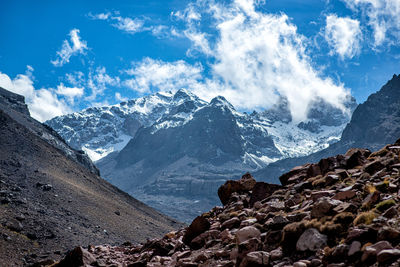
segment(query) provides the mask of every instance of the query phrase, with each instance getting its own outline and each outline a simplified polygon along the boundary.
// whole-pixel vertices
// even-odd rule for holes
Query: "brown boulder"
[[[350,169],[360,165],[363,165],[366,160],[366,159],[371,153],[369,150],[365,149],[352,148],[348,150],[345,155],[346,165],[347,168]]]
[[[336,193],[334,197],[332,198],[334,199],[343,201],[351,199],[355,197],[356,196],[356,192],[352,190],[346,190],[348,191],[343,191]]]
[[[306,164],[306,165],[294,167],[293,169],[286,173],[280,176],[279,179],[282,185],[284,185],[284,186],[303,176],[306,177],[307,175],[307,171],[310,165],[311,164]],[[295,178],[297,179],[294,179]]]
[[[323,217],[327,215],[332,215],[333,211],[333,209],[343,202],[341,202],[341,201],[328,198],[329,197],[321,197],[313,206],[311,212],[311,217],[314,218],[319,218]]]
[[[384,168],[385,166],[378,160],[376,160],[369,163],[364,166],[364,170],[371,175]]]
[[[270,184],[263,182],[256,182],[252,190],[251,196],[250,199],[250,207],[254,207],[252,206],[258,201],[260,201],[268,197],[274,193],[277,190],[283,188],[279,185],[274,184]]]
[[[226,206],[229,202],[230,197],[232,193],[236,192],[240,194],[246,192],[245,188],[239,181],[229,180],[227,181],[226,181],[224,185],[220,186],[218,190],[218,195],[222,204]]]
[[[218,195],[220,199],[222,204],[225,205],[229,203],[229,201],[231,194],[235,192],[241,194],[251,191],[256,183],[256,180],[252,177],[250,173],[247,173],[241,177],[242,178],[237,181],[231,180],[226,181],[224,185],[220,186],[218,190]]]
[[[255,251],[247,254],[243,260],[240,265],[240,267],[256,267],[269,266],[269,258],[270,256],[268,252],[262,251]]]
[[[65,258],[55,265],[57,267],[74,267],[89,266],[96,261],[95,257],[89,252],[81,247],[76,247],[76,248],[68,252]]]
[[[183,237],[183,240],[182,240],[185,244],[190,245],[191,241],[198,236],[206,231],[210,228],[210,224],[208,221],[208,220],[201,216],[199,216],[195,218],[190,225],[186,230],[186,232]]]
[[[243,186],[245,190],[249,191],[253,189],[254,185],[256,184],[256,180],[254,179],[250,173],[247,173],[243,175],[239,181]]]

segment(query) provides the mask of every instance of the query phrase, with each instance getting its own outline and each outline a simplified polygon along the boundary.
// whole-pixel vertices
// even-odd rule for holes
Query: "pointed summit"
[[[227,100],[226,99],[226,98],[222,96],[218,96],[214,98],[210,101],[210,106],[221,107],[226,107],[232,110],[236,110],[235,109],[231,103]]]
[[[173,99],[176,102],[181,101],[194,100],[198,100],[199,98],[194,94],[186,89],[182,89],[184,88],[180,89],[174,94]]]

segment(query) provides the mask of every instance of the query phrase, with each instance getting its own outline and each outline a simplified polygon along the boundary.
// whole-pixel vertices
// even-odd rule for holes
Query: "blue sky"
[[[158,91],[187,88],[206,100],[222,94],[240,110],[262,110],[273,106],[281,96],[288,98],[292,114],[298,120],[304,120],[309,104],[322,99],[340,107],[350,93],[360,103],[377,90],[395,73],[399,74],[400,46],[400,0],[357,0],[323,1],[275,0],[267,1],[245,0],[223,1],[202,0],[144,1],[21,1],[0,1],[0,34],[4,37],[0,45],[0,86],[26,96],[32,115],[42,121],[52,117],[92,106],[118,103],[126,99],[138,97]]]

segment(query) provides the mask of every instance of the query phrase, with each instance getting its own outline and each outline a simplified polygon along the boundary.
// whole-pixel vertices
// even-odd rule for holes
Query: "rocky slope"
[[[49,262],[56,259],[73,244],[105,243],[120,244],[126,241],[136,242],[143,241],[150,237],[157,237],[181,225],[164,216],[108,183],[97,175],[98,171],[86,155],[69,147],[54,131],[31,118],[22,97],[0,88],[0,233],[0,266],[20,266],[40,260]]]
[[[254,173],[254,177],[273,182],[279,182],[275,179],[295,166],[304,164],[304,163],[317,161],[321,158],[343,153],[350,147],[361,147],[374,150],[379,148],[388,143],[394,142],[400,134],[400,75],[393,75],[392,79],[387,82],[379,91],[369,96],[365,102],[357,106],[348,125],[344,128],[340,141],[333,143],[327,148],[318,152],[302,157],[284,159],[273,163],[266,167]]]
[[[96,157],[107,155],[96,163],[105,178],[118,187],[166,214],[189,222],[198,214],[217,204],[218,200],[212,193],[230,177],[239,177],[242,172],[255,171],[278,159],[308,154],[326,147],[337,139],[349,119],[349,115],[321,101],[310,106],[308,119],[300,123],[293,123],[286,100],[282,99],[277,105],[265,112],[248,114],[238,112],[224,97],[217,97],[207,103],[186,90],[180,90],[175,93],[159,93],[109,107],[92,108],[76,113],[52,119],[47,123],[56,130],[72,145],[83,149]],[[348,107],[350,114],[355,105],[354,100],[349,98]]]
[[[125,266],[261,266],[292,266],[296,267],[319,266],[400,266],[400,158],[400,140],[392,145],[387,145],[380,150],[373,153],[366,149],[350,149],[343,155],[322,159],[317,163],[303,165],[295,168],[280,177],[281,185],[256,182],[248,173],[239,180],[228,180],[217,192],[224,207],[216,207],[196,218],[188,228],[166,234],[162,239],[150,240],[140,245],[112,246],[107,245],[83,247],[78,247],[68,253],[56,266]]]

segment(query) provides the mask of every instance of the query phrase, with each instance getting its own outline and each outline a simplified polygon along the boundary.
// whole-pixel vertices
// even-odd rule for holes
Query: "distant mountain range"
[[[375,150],[387,144],[394,143],[400,135],[400,75],[393,75],[392,79],[387,82],[378,92],[371,94],[365,102],[357,106],[348,125],[344,128],[340,141],[332,144],[327,148],[307,156],[285,159],[277,161],[254,173],[254,176],[266,181],[279,182],[278,177],[292,168],[310,162],[315,162],[322,158],[329,157],[345,153],[349,147],[360,147]]]
[[[24,101],[24,97],[0,88],[0,249],[0,266],[31,266],[32,262],[42,261],[48,263],[61,257],[60,255],[70,248],[70,244],[81,244],[106,243],[121,244],[126,241],[135,242],[142,242],[151,237],[157,237],[181,226],[181,224],[163,215],[123,192],[98,176],[98,170],[84,152],[75,150],[68,145],[54,130],[30,117],[28,109]]]
[[[208,102],[201,99],[187,90],[181,89],[174,93],[159,93],[109,106],[91,108],[78,112],[54,118],[46,123],[58,132],[73,148],[85,150],[93,160],[97,160],[96,164],[105,178],[118,187],[162,211],[179,219],[188,221],[201,211],[206,210],[218,203],[214,193],[219,186],[229,178],[238,177],[244,172],[261,170],[271,163],[281,159],[307,155],[325,148],[338,140],[356,105],[354,98],[349,98],[346,104],[349,113],[345,113],[323,101],[316,101],[309,107],[308,118],[301,122],[293,122],[286,99],[282,98],[275,106],[268,110],[249,114],[237,111],[224,97],[219,96]]]

